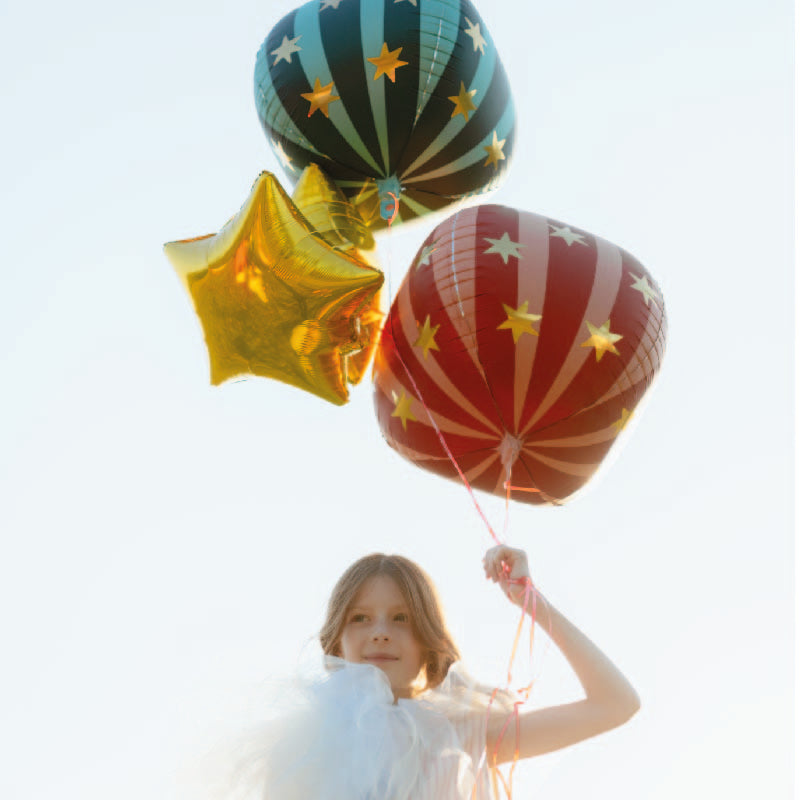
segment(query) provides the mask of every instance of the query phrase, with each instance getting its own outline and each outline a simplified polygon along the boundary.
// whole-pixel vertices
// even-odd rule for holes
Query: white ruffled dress
[[[441,685],[414,698],[395,701],[386,674],[375,666],[326,657],[315,671],[297,677],[268,722],[249,739],[248,754],[239,771],[239,784],[249,786],[247,793],[235,792],[235,796],[264,800],[474,800],[492,799],[490,772],[486,764],[486,714],[491,692],[470,679],[459,663],[452,666]],[[510,696],[502,692],[491,707],[509,709]]]

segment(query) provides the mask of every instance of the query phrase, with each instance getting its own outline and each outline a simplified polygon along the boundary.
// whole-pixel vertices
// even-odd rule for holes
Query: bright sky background
[[[262,168],[285,177],[261,133],[251,94],[255,54],[268,30],[294,5],[290,2],[83,2],[3,5],[0,11],[3,111],[0,198],[4,256],[0,322],[0,529],[0,615],[4,656],[0,668],[0,797],[18,800],[159,800],[178,797],[182,773],[208,742],[231,726],[237,709],[266,676],[287,673],[319,626],[332,583],[352,560],[373,550],[399,551],[419,561],[435,577],[468,668],[486,680],[502,681],[517,614],[483,578],[479,560],[491,542],[464,489],[409,465],[381,441],[368,384],[354,388],[352,403],[341,409],[279,383],[256,379],[210,388],[201,327],[161,248],[162,242],[216,231],[239,207]],[[618,663],[642,695],[643,711],[622,729],[520,769],[516,798],[636,800],[790,798],[792,781],[793,441],[792,109],[793,31],[791,3],[726,0],[479,2],[510,77],[518,111],[518,144],[507,180],[490,200],[541,213],[599,234],[632,252],[661,282],[671,327],[665,367],[627,447],[590,493],[560,510],[513,506],[509,541],[527,550],[541,590]],[[537,705],[573,699],[577,685],[553,647],[538,657]],[[394,232],[381,254],[394,289],[434,220]],[[502,526],[503,503],[480,497],[488,514]]]

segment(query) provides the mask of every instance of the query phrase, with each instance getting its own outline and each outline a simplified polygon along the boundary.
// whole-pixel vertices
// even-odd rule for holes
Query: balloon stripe
[[[495,453],[490,456],[471,469],[464,472],[465,477],[471,484],[475,484],[486,472],[491,466],[496,466],[499,461],[497,454]]]
[[[469,251],[463,244],[464,237],[469,238],[469,230],[477,216],[477,209],[468,209],[461,215],[453,217],[435,231],[441,235],[433,240],[433,249],[429,256],[432,267],[432,274],[442,307],[446,312],[451,324],[462,341],[465,351],[472,360],[479,374],[484,378],[477,356],[477,343],[474,332],[474,265],[471,261]]]
[[[635,351],[626,365],[626,369],[618,381],[598,402],[602,403],[614,396],[635,388],[641,381],[645,381],[645,385],[641,390],[641,394],[645,391],[662,358],[666,333],[662,299],[656,297],[648,301],[632,287],[634,273],[637,278],[648,274],[639,262],[623,249],[622,253],[622,285],[621,296],[635,299],[634,307],[638,306],[642,319],[643,331],[638,340]]]
[[[434,209],[432,206],[427,206],[417,200],[407,192],[403,192],[400,197],[401,206],[404,206],[412,211],[414,216],[422,216]]]
[[[383,38],[383,3],[355,2],[346,2],[337,8],[322,8],[317,11],[321,41],[334,83],[335,93],[341,99],[330,106],[332,113],[340,105],[345,111],[354,131],[360,136],[376,165],[382,163],[382,149],[378,125],[381,118],[385,118],[385,111],[382,107],[384,78],[374,81],[375,66],[367,61],[367,57],[380,55]],[[344,35],[351,43],[353,57],[349,59],[338,58]],[[373,92],[376,88],[380,95],[381,110],[379,116],[373,103]],[[346,139],[351,139],[351,129],[339,128]],[[378,172],[385,176],[388,164],[384,163]],[[375,21],[379,27],[377,31],[372,27]]]
[[[338,134],[337,148],[326,147],[326,153],[335,160],[348,161],[349,151],[356,153],[374,174],[382,174],[380,168],[354,126],[341,98],[329,103],[327,117],[319,110],[312,113],[308,121],[309,130],[313,132],[313,122],[317,123],[317,136],[311,138],[329,138],[332,126]],[[313,90],[317,79],[323,87],[333,83],[333,95],[339,94],[331,69],[325,56],[325,49],[323,45],[319,5],[315,3],[307,3],[298,9],[295,21],[295,35],[300,35],[305,45],[298,55],[309,85],[309,93]],[[340,152],[346,154],[344,158],[336,154]]]
[[[509,84],[501,63],[498,59],[494,64],[490,84],[474,98],[477,108],[471,115],[468,123],[437,149],[425,153],[426,159],[421,156],[414,167],[404,171],[405,182],[423,172],[437,177],[444,174],[459,172],[470,166],[483,166],[488,154],[487,147],[493,143],[493,132],[499,141],[507,139],[514,127],[515,113]],[[489,164],[490,169],[495,172],[498,166]],[[471,187],[467,185],[461,192],[468,191]],[[486,76],[478,74],[476,80]],[[479,175],[483,174],[485,170],[479,170]],[[474,185],[481,185],[476,181]]]
[[[412,346],[406,363],[414,369],[416,376],[422,373],[431,379],[442,392],[449,403],[454,404],[456,409],[467,412],[471,417],[497,436],[501,435],[496,424],[483,415],[449,378],[446,373],[437,362],[436,351],[432,349],[427,352],[427,358],[421,347]],[[412,344],[418,337],[420,323],[413,307],[410,282],[404,282],[396,297],[398,316],[405,340],[408,344]],[[416,377],[417,382],[429,408],[442,408],[439,404],[434,404],[421,384],[420,377]],[[415,294],[428,298],[429,293],[424,286],[419,286],[419,278],[415,283]],[[413,365],[408,361],[413,358]]]
[[[406,176],[410,176],[453,142],[466,127],[474,123],[467,110],[466,115],[458,113],[451,117],[442,130],[425,150],[417,156],[413,162],[402,169],[401,178],[405,182]],[[495,64],[496,53],[493,49],[491,53],[481,58],[478,68],[470,84],[462,81],[476,108],[471,114],[476,115],[488,93]],[[460,83],[458,87],[452,87],[445,90],[454,94],[448,96],[448,102],[452,104],[451,96],[458,96],[460,89]]]
[[[379,143],[384,175],[390,175],[389,164],[388,129],[385,88],[388,79],[386,75],[377,76],[378,68],[374,65],[367,62],[376,74],[372,76],[367,73],[363,79],[367,87],[372,118]],[[365,59],[380,56],[384,42],[384,7],[382,3],[371,5],[365,2],[360,4],[362,51]],[[361,75],[355,74],[356,79],[361,81]]]
[[[420,56],[417,99],[414,124],[416,124],[427,107],[429,101],[448,67],[457,42],[460,13],[460,2],[452,0],[418,0],[420,9],[419,18],[419,40]]]
[[[524,255],[521,248],[514,247],[506,249],[502,242],[508,241],[514,244],[519,243],[519,214],[512,208],[481,206],[475,223],[472,249],[477,259],[475,292],[478,297],[488,296],[493,298],[493,302],[476,303],[476,326],[483,332],[478,341],[478,355],[505,430],[516,434],[514,423],[514,385],[516,351],[522,338],[535,335],[527,331],[523,332],[509,323],[516,313],[541,313],[536,309],[522,309],[518,303],[518,263]],[[512,255],[515,249],[520,256]]]
[[[403,183],[407,185],[422,182],[432,182],[436,179],[462,172],[466,172],[476,167],[486,167],[491,171],[497,171],[494,166],[485,163],[488,157],[487,149],[493,144],[493,133],[499,141],[506,140],[514,129],[515,115],[513,106],[508,105],[502,116],[489,133],[484,133],[482,140],[463,155],[448,162],[444,165],[430,171],[404,178]],[[466,185],[476,183],[472,178],[472,174],[467,174],[462,182]],[[429,190],[436,191],[434,183]],[[484,173],[488,170],[479,169],[478,172]]]
[[[414,134],[397,165],[397,174],[403,176],[411,171],[410,167],[420,158],[425,151],[431,149],[433,140],[442,141],[437,150],[446,142],[445,130],[451,136],[467,123],[463,113],[458,113],[459,106],[450,98],[460,96],[462,83],[466,92],[470,92],[482,57],[480,52],[473,52],[472,42],[460,27],[461,16],[459,2],[452,0],[434,3],[433,16],[429,16],[423,11],[420,18],[423,30],[420,41],[423,54],[427,53],[434,41],[447,52],[448,56],[442,72],[438,77],[421,107],[415,123]],[[440,17],[435,12],[436,8],[446,11],[449,18],[439,34]],[[425,71],[424,55],[420,71]],[[427,29],[430,33],[426,40],[424,33]],[[421,163],[425,162],[431,156],[426,156]],[[466,114],[472,113],[465,107]]]
[[[443,198],[448,198],[454,204],[495,188],[504,178],[507,167],[507,159],[501,161],[499,168],[495,169],[491,163],[485,163],[490,156],[488,148],[493,141],[495,131],[485,138],[486,145],[480,145],[483,155],[483,161],[477,161],[465,169],[438,177],[433,177],[421,182],[426,191]],[[506,135],[503,150],[504,155],[513,152],[516,128]],[[415,177],[406,182],[409,189],[414,186]],[[503,141],[498,132],[498,143]]]
[[[547,456],[543,454],[531,451],[530,448],[526,448],[524,452],[527,457],[567,475],[578,476],[584,478],[589,478],[596,470],[599,462],[584,464],[564,461]]]
[[[406,458],[414,462],[445,462],[450,465],[449,457],[444,453],[437,455],[421,452],[397,440],[391,440],[390,445]]]
[[[529,449],[535,444],[535,448],[548,447],[563,447],[567,448],[598,444],[613,441],[618,434],[617,429],[612,425],[593,432],[556,439],[538,440],[530,443]]]
[[[401,391],[405,391],[410,400],[411,410],[416,418],[414,424],[422,426],[429,430],[435,431],[428,414],[432,416],[435,423],[444,433],[457,435],[470,442],[470,447],[482,449],[495,446],[497,435],[481,431],[450,418],[443,413],[432,408],[425,393],[420,389],[424,404],[416,396],[416,392],[408,383],[402,364],[398,364],[399,369],[387,368],[383,374],[384,378],[379,387],[388,398],[393,392],[399,396]],[[437,446],[441,452],[441,444],[436,440],[431,439],[434,446],[434,453]],[[458,407],[454,405],[452,410],[458,411]],[[413,424],[409,421],[407,425]]]
[[[527,302],[528,313],[540,315],[544,306],[545,292],[549,263],[549,227],[546,220],[539,216],[531,215],[519,220],[519,240],[522,245],[519,249],[526,259],[532,259],[534,263],[540,263],[544,268],[540,271],[522,269],[518,270],[518,283],[516,308]],[[514,412],[513,419],[514,431],[519,431],[526,398],[540,341],[540,335],[523,335],[518,342],[515,360],[513,388],[514,392]],[[533,330],[539,330],[540,325],[533,325]]]
[[[483,437],[489,437],[495,444],[499,438],[496,425],[484,417],[478,418],[471,414],[469,409],[461,407],[456,401],[454,395],[447,391],[449,383],[441,384],[425,371],[416,371],[417,363],[412,342],[416,342],[416,336],[409,340],[393,325],[392,332],[394,336],[394,351],[405,372],[409,369],[415,369],[415,389],[426,406],[435,412],[444,414],[465,426],[472,426],[473,431]],[[440,339],[442,346],[448,347],[447,338]],[[437,332],[447,336],[447,329]],[[396,369],[392,361],[387,368]],[[429,359],[434,357],[434,353],[430,352]]]
[[[598,309],[587,308],[587,319],[597,325],[606,320],[613,324],[610,330],[621,337],[616,343],[617,352],[603,353],[599,362],[592,354],[593,348],[582,347],[589,355],[560,400],[573,409],[577,404],[585,405],[585,387],[591,384],[595,393],[601,396],[618,386],[620,380],[629,369],[632,357],[644,332],[641,316],[645,309],[636,296],[621,290],[623,252],[616,247],[598,238],[598,264],[603,265],[602,252],[613,254],[614,268],[604,279],[600,268],[597,275],[608,284],[608,295],[604,305]],[[632,391],[624,390],[621,394],[623,403],[631,409],[639,399]],[[610,423],[619,418],[619,410],[605,405],[596,412],[610,415],[606,422]],[[551,412],[544,415],[539,421],[540,426],[548,425],[560,417]],[[609,297],[615,289],[616,293],[608,308]]]
[[[279,46],[284,37],[294,38],[294,20],[296,12],[293,11],[279,23],[265,40],[257,55],[255,70],[254,90],[257,113],[262,126],[272,147],[276,148],[274,141],[276,137],[286,140],[318,156],[321,155],[294,123],[284,108],[273,83],[272,76],[273,71],[279,80],[283,81],[288,73],[293,72],[302,75],[302,70],[295,56],[288,64],[285,60],[275,60],[274,52]],[[299,174],[300,167],[284,165]]]
[[[542,495],[521,493],[515,499],[536,504],[544,501],[551,505],[563,505],[565,498],[571,498],[587,481],[587,476],[569,474],[545,464],[523,453],[519,460],[524,466],[527,471],[534,486],[541,491]]]
[[[384,3],[385,37],[390,51],[402,47],[399,58],[408,64],[398,68],[393,82],[384,81],[386,90],[389,148],[391,172],[394,172],[413,133],[416,116],[418,86],[421,76],[420,18],[421,14],[419,6],[408,2],[395,3],[388,0]]]
[[[581,232],[587,243],[576,242],[569,244],[563,239],[552,236],[555,228],[560,224],[548,219],[550,227],[550,258],[561,258],[566,268],[557,275],[548,273],[547,291],[540,333],[552,346],[546,377],[535,368],[532,380],[532,395],[527,405],[535,411],[523,424],[523,433],[527,433],[550,409],[559,419],[568,416],[576,410],[562,403],[555,404],[583,364],[590,358],[596,362],[595,350],[580,346],[589,336],[586,320],[600,326],[605,320],[614,298],[608,296],[610,291],[616,293],[619,280],[619,255],[614,247],[603,242],[602,255],[597,251],[601,241]],[[610,276],[616,272],[617,276],[610,285],[599,279],[599,275]],[[558,309],[569,308],[568,316]]]

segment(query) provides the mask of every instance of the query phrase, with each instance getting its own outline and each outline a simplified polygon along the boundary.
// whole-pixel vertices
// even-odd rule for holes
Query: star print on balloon
[[[653,278],[634,257],[621,248],[590,233],[535,214],[497,205],[485,205],[459,212],[439,225],[428,237],[399,288],[382,332],[374,363],[374,397],[379,426],[389,445],[420,467],[460,481],[459,469],[472,487],[528,503],[559,505],[572,498],[591,478],[620,435],[659,371],[666,343],[666,318],[663,300]]]
[[[301,95],[305,100],[309,101],[310,106],[307,116],[310,117],[319,109],[325,117],[329,117],[329,111],[328,107],[331,103],[341,98],[333,93],[334,84],[332,81],[323,87],[319,78],[320,77],[316,77],[313,91],[309,93],[302,93]]]
[[[295,53],[300,52],[302,48],[297,45],[297,43],[301,37],[296,37],[290,40],[287,36],[284,36],[281,45],[270,53],[276,56],[273,66],[277,65],[279,61],[284,60],[291,65],[292,62],[292,54]]]
[[[166,244],[164,250],[190,293],[204,330],[211,368],[211,382],[215,385],[239,375],[252,374],[273,378],[313,393],[333,403],[342,404],[348,400],[348,359],[365,348],[362,318],[365,314],[373,325],[373,300],[384,279],[380,272],[344,250],[334,248],[311,225],[269,172],[261,174],[241,210],[216,234]]]
[[[505,160],[506,157],[503,150],[505,139],[498,141],[496,129],[492,135],[492,142],[488,145],[484,145],[484,149],[488,154],[486,159],[484,162],[484,166],[492,165],[497,169],[500,161]]]
[[[448,99],[455,105],[450,118],[463,114],[465,120],[469,121],[469,113],[477,110],[477,107],[472,100],[477,93],[475,89],[467,91],[462,80],[458,95],[449,96]]]
[[[384,74],[394,83],[396,80],[396,70],[403,66],[407,66],[408,62],[398,59],[403,47],[400,47],[390,52],[386,43],[384,41],[379,56],[366,59],[377,68],[372,79],[377,80]]]

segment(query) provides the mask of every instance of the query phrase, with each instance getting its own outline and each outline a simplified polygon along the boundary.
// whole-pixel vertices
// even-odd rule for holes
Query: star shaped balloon
[[[347,379],[354,377],[347,361],[365,349],[365,326],[375,325],[375,298],[384,280],[381,272],[361,259],[356,251],[333,246],[312,226],[270,173],[261,173],[241,210],[216,234],[165,244],[165,251],[190,294],[203,327],[210,359],[211,381],[215,385],[238,375],[251,374],[273,378],[306,390],[338,405],[348,401]]]
[[[317,233],[321,235],[330,245],[345,252],[368,268],[378,270],[374,259],[375,241],[360,213],[328,175],[314,163],[303,170],[293,193],[293,201]],[[359,383],[367,370],[378,341],[385,314],[381,308],[381,298],[379,289],[358,319],[360,331],[360,348],[349,354],[347,360],[347,381],[352,384]]]

